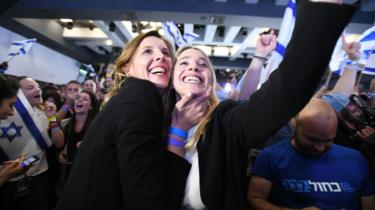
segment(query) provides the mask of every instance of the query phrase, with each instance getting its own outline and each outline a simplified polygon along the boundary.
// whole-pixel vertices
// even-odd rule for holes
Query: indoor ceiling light
[[[71,19],[63,18],[59,20],[64,23],[73,22],[73,20]]]
[[[106,45],[109,46],[113,45],[113,41],[109,39],[108,38],[105,42]]]

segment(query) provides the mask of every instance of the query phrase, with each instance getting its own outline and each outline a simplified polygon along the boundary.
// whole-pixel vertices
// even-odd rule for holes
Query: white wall
[[[50,49],[38,43],[34,43],[31,49],[24,55],[15,57],[8,63],[9,67],[5,74],[8,74],[18,76],[28,76],[34,79],[45,82],[49,82],[57,84],[64,84],[71,80],[76,80],[79,72],[79,62],[56,51]],[[4,28],[0,27],[0,63],[6,60],[12,41],[18,41],[35,37],[28,37],[26,38],[19,35]]]

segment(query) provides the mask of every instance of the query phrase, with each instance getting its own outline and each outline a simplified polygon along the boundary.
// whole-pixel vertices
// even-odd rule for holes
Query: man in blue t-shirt
[[[352,210],[361,208],[366,210],[375,209],[375,189],[369,177],[369,173],[367,163],[360,153],[352,149],[333,144],[334,139],[337,127],[337,119],[334,111],[332,107],[321,99],[312,99],[306,107],[299,113],[295,119],[296,132],[291,141],[287,140],[267,148],[263,150],[256,160],[253,170],[253,175],[251,179],[249,192],[251,205],[256,209],[260,210],[265,209],[270,210],[284,208],[311,210],[321,209],[328,210],[336,210],[341,209]]]

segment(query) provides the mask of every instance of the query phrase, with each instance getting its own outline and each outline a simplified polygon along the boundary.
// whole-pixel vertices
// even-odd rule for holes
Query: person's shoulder
[[[148,92],[153,91],[157,91],[157,89],[155,85],[151,82],[147,80],[140,79],[132,77],[128,77],[124,82],[121,88],[122,89],[133,89],[137,91],[144,91]]]
[[[358,151],[354,149],[347,147],[335,144],[332,144],[332,152],[337,155],[341,155],[347,157],[357,157],[362,158],[362,154]]]
[[[286,139],[276,144],[269,146],[266,147],[261,150],[261,154],[268,155],[277,156],[282,155],[280,156],[284,156],[284,151],[288,150],[288,147],[290,143],[290,139]]]
[[[136,99],[136,98],[143,99],[150,99],[151,96],[157,97],[161,97],[161,96],[158,90],[155,85],[151,82],[147,80],[139,79],[131,77],[128,77],[123,83],[120,90],[118,95],[125,99],[125,98],[129,98]]]

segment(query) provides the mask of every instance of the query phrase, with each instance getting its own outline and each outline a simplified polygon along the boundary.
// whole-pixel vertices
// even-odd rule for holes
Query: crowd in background
[[[276,36],[271,29],[269,33],[261,34],[257,42],[255,55],[243,77],[243,85],[229,93],[222,94],[223,89],[216,84],[214,71],[208,57],[196,47],[184,47],[177,52],[173,76],[182,80],[174,79],[176,108],[172,105],[167,116],[159,116],[167,121],[159,127],[161,131],[169,130],[163,126],[171,127],[168,134],[162,135],[166,142],[162,144],[168,151],[189,161],[192,166],[186,182],[186,189],[181,209],[217,209],[222,204],[222,209],[241,209],[245,206],[257,209],[274,209],[283,208],[314,210],[320,202],[329,209],[340,207],[371,209],[375,208],[375,117],[375,78],[366,92],[358,92],[357,69],[360,45],[355,42],[343,44],[348,57],[339,80],[332,89],[323,85],[319,90],[297,81],[293,83],[284,77],[291,74],[283,65],[258,92],[260,74],[269,55],[276,48]],[[129,77],[145,79],[133,72],[135,67],[142,67],[142,63],[137,60],[143,53],[138,54],[137,47],[147,42],[163,45],[160,55],[163,65],[155,67],[156,74],[164,74],[172,63],[169,46],[159,35],[150,33],[135,39],[134,59],[119,56],[120,73],[107,79],[106,87],[94,78],[89,78],[82,83],[72,80],[63,85],[45,85],[42,89],[33,78],[19,77],[17,82],[7,76],[1,75],[0,122],[1,131],[0,158],[3,163],[0,168],[0,209],[53,209],[61,198],[58,209],[65,209],[70,205],[68,192],[80,192],[79,183],[69,180],[70,174],[75,181],[81,167],[96,168],[91,165],[84,165],[84,160],[78,160],[88,153],[94,155],[100,152],[94,143],[85,143],[85,151],[79,152],[83,141],[95,141],[86,137],[108,138],[107,130],[129,129],[116,124],[116,111],[119,105],[126,106],[129,101],[116,101],[125,93],[120,90],[139,85]],[[24,105],[24,109],[32,110],[25,117],[16,101],[19,87],[18,100],[26,99],[28,105]],[[168,85],[151,76],[151,80],[164,95]],[[205,90],[184,84],[185,79],[192,84],[205,80]],[[35,122],[23,127],[14,122],[30,118]],[[27,165],[22,161],[36,154],[39,160]],[[102,145],[120,152],[123,148],[116,143],[112,145]],[[111,203],[113,209],[124,208],[123,204]],[[307,78],[297,78],[316,85],[319,78],[312,82]],[[291,69],[304,64],[287,63]],[[102,185],[111,184],[114,180],[103,180]],[[130,193],[137,194],[137,186],[123,190],[136,189]],[[130,138],[137,129],[125,134]],[[299,98],[295,106],[291,96]],[[250,125],[251,129],[243,131],[244,125]],[[22,134],[27,127],[31,135]],[[302,43],[296,37],[291,43]],[[91,176],[99,175],[99,171],[91,172]],[[122,159],[131,166],[132,160]],[[280,78],[291,83],[285,85]],[[247,173],[239,175],[245,167]],[[312,91],[317,91],[311,101]],[[129,89],[137,93],[143,90]],[[100,123],[109,126],[100,128]],[[32,128],[39,130],[34,135]],[[287,62],[294,59],[287,56]],[[325,69],[318,69],[322,75]],[[113,86],[108,94],[108,86]],[[221,103],[216,95],[221,95]],[[113,114],[113,119],[105,119]],[[261,115],[261,119],[252,117]],[[122,75],[125,70],[129,75]],[[133,201],[126,200],[127,205]],[[131,147],[142,147],[136,144]],[[208,192],[215,195],[211,198]],[[94,200],[84,202],[100,202]],[[191,74],[185,72],[199,72]]]

